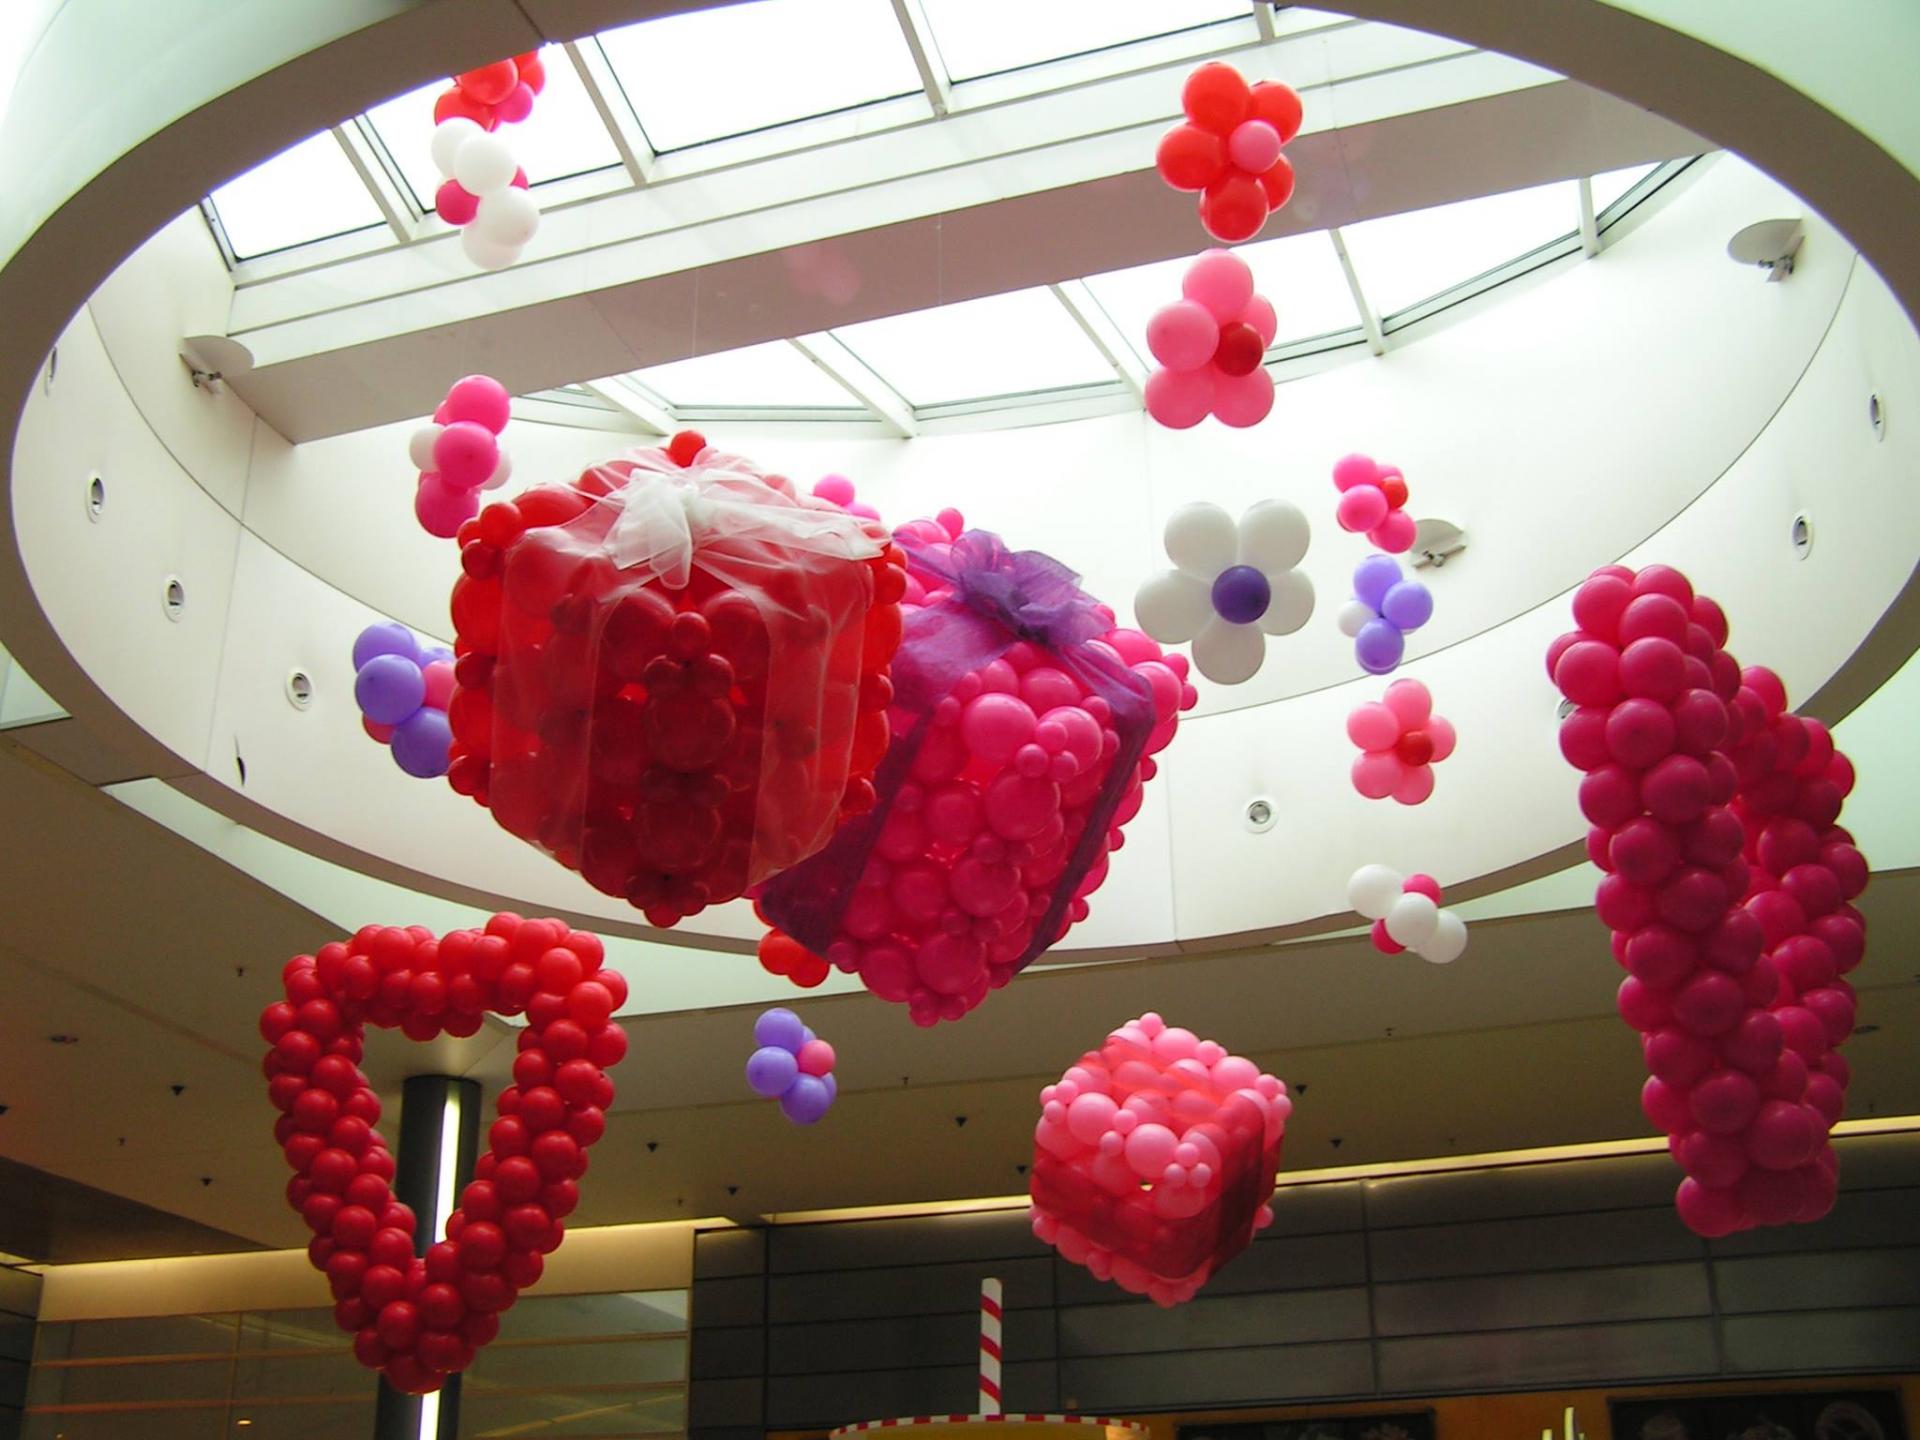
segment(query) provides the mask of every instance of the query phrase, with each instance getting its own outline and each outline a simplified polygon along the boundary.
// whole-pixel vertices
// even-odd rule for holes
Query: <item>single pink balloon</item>
[[[1219,341],[1220,324],[1205,307],[1190,299],[1183,299],[1162,307],[1148,321],[1146,336],[1149,350],[1161,364],[1174,371],[1191,371],[1206,365],[1211,361]]]
[[[1342,529],[1351,533],[1364,533],[1372,530],[1388,516],[1389,509],[1387,497],[1379,487],[1370,485],[1359,485],[1344,492],[1339,498],[1336,509],[1336,519]]]
[[[1215,378],[1210,367],[1192,371],[1156,370],[1147,380],[1144,391],[1145,408],[1152,419],[1170,429],[1183,430],[1197,425],[1213,410]]]
[[[1220,376],[1215,381],[1213,414],[1224,424],[1232,428],[1248,428],[1258,424],[1267,417],[1273,408],[1275,389],[1271,373],[1262,366],[1256,366],[1252,371],[1240,376]]]
[[[510,416],[510,396],[504,385],[491,377],[477,374],[463,377],[450,387],[444,407],[446,419],[442,423],[454,421],[470,421],[497,435],[506,427]]]
[[[533,90],[523,82],[495,105],[494,112],[499,120],[506,123],[519,123],[525,121],[532,113],[535,98]]]
[[[1406,773],[1392,791],[1392,799],[1404,805],[1422,804],[1432,793],[1435,785],[1435,778],[1431,765],[1406,766]]]
[[[457,227],[466,225],[474,219],[478,211],[479,199],[453,179],[447,179],[436,192],[435,207],[440,218],[447,223]]]
[[[834,473],[822,477],[813,487],[813,495],[843,508],[853,502],[855,495],[855,486],[845,475]]]
[[[454,488],[473,489],[484,484],[493,474],[499,463],[499,445],[493,433],[483,425],[473,421],[457,420],[444,427],[435,441],[433,452],[436,470],[445,483]]]
[[[1436,763],[1447,759],[1454,751],[1457,741],[1457,734],[1451,722],[1437,715],[1430,715],[1422,728],[1433,745],[1431,761]]]
[[[475,489],[448,487],[438,474],[428,473],[420,477],[416,495],[415,511],[417,519],[430,534],[443,539],[453,539],[463,523],[478,514],[479,498]]]
[[[1392,751],[1366,751],[1353,761],[1351,776],[1355,789],[1366,798],[1383,799],[1392,795],[1407,773],[1407,768]]]
[[[1416,537],[1415,521],[1403,510],[1392,510],[1370,532],[1369,539],[1382,550],[1391,553],[1404,553],[1411,548]]]
[[[1364,751],[1385,751],[1391,748],[1398,739],[1403,727],[1397,715],[1385,705],[1378,702],[1368,702],[1354,708],[1349,714],[1347,721],[1347,732],[1351,740]]]
[[[1216,248],[1203,253],[1189,266],[1182,280],[1182,292],[1185,298],[1202,306],[1222,325],[1240,319],[1253,295],[1253,279],[1251,269],[1238,256],[1227,250]]]
[[[830,1043],[816,1038],[803,1044],[797,1053],[798,1067],[801,1073],[814,1076],[824,1076],[833,1070],[837,1056]]]
[[[1343,457],[1335,462],[1332,473],[1335,487],[1344,492],[1360,484],[1378,485],[1381,472],[1376,462],[1367,456],[1355,453]]]
[[[961,727],[963,739],[976,756],[997,769],[1034,738],[1037,717],[1025,701],[1012,694],[990,692],[977,697],[967,704],[962,714]]]
[[[446,710],[454,688],[454,662],[442,660],[433,662],[425,667],[423,673],[425,685],[424,704],[429,707]]]
[[[1422,682],[1411,679],[1401,679],[1389,685],[1383,698],[1385,706],[1398,718],[1404,728],[1421,728],[1432,713],[1432,700],[1430,692]]]
[[[1255,294],[1240,317],[1241,321],[1253,328],[1264,346],[1270,347],[1274,342],[1277,332],[1277,315],[1271,302],[1263,296]]]
[[[1241,122],[1229,135],[1227,149],[1232,163],[1252,175],[1258,176],[1272,167],[1281,155],[1282,138],[1277,128],[1263,120],[1253,119]]]

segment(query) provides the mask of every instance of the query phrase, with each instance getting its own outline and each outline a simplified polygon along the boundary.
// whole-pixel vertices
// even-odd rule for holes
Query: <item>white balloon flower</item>
[[[1263,662],[1267,635],[1288,635],[1302,628],[1313,612],[1314,592],[1310,579],[1297,569],[1310,542],[1310,528],[1303,511],[1288,502],[1268,498],[1248,508],[1237,524],[1225,510],[1206,501],[1188,504],[1169,518],[1164,534],[1165,549],[1175,568],[1146,581],[1135,595],[1135,616],[1142,631],[1166,645],[1191,641],[1193,660],[1203,676],[1219,685],[1240,684],[1255,675]]]

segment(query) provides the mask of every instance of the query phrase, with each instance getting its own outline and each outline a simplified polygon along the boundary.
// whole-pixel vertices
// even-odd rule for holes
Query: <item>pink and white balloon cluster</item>
[[[1449,964],[1465,951],[1468,937],[1465,923],[1452,911],[1440,907],[1441,887],[1431,876],[1418,873],[1404,877],[1385,865],[1371,864],[1358,868],[1349,881],[1348,898],[1355,911],[1372,922],[1371,941],[1383,955],[1409,951],[1434,964]]]
[[[429,424],[416,428],[409,441],[409,457],[420,471],[414,512],[424,529],[439,538],[454,538],[462,524],[479,513],[479,491],[498,489],[511,479],[511,460],[498,441],[510,417],[510,397],[504,386],[487,375],[469,375],[455,382]]]
[[[1150,374],[1144,392],[1145,407],[1152,419],[1171,429],[1189,429],[1211,414],[1229,427],[1244,428],[1258,424],[1272,411],[1275,384],[1261,362],[1278,329],[1274,306],[1254,292],[1252,272],[1245,262],[1226,250],[1213,249],[1195,258],[1182,279],[1183,298],[1162,308],[1148,321],[1147,347],[1163,367]]]
[[[434,201],[439,218],[460,229],[462,248],[471,261],[485,270],[500,270],[512,265],[538,230],[541,214],[529,191],[528,180],[505,136],[462,113],[447,113],[438,121],[431,143],[431,156],[442,180]],[[495,123],[524,119],[531,111],[535,74],[544,85],[544,72],[533,70],[509,92],[508,107],[495,106],[490,114]],[[514,61],[499,62],[508,72],[517,69]],[[491,65],[475,76],[499,69]]]

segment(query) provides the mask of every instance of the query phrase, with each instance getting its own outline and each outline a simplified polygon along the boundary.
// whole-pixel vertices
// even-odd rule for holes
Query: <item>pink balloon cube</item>
[[[1042,1092],[1031,1178],[1034,1233],[1071,1262],[1165,1307],[1184,1302],[1273,1219],[1270,1205],[1290,1101],[1283,1083],[1248,1060],[1149,1013],[1122,1026]]]

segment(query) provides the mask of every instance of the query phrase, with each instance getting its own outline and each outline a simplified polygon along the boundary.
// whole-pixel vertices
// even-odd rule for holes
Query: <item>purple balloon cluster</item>
[[[1405,651],[1405,635],[1425,624],[1433,613],[1433,595],[1420,581],[1403,576],[1398,562],[1390,555],[1375,552],[1362,560],[1353,573],[1354,598],[1343,607],[1338,618],[1341,630],[1355,641],[1355,657],[1363,669],[1373,674],[1387,674],[1398,666]]]
[[[832,1072],[836,1057],[831,1045],[817,1038],[792,1010],[777,1007],[764,1012],[754,1025],[757,1048],[746,1063],[746,1078],[751,1088],[762,1097],[777,1098],[786,1117],[795,1124],[810,1125],[823,1118],[837,1094],[837,1082]]]
[[[424,646],[405,625],[383,620],[365,628],[354,642],[352,657],[356,672],[354,692],[368,736],[389,747],[396,763],[407,775],[427,779],[444,775],[448,770],[451,733],[446,710],[454,688],[454,655],[444,647]]]

